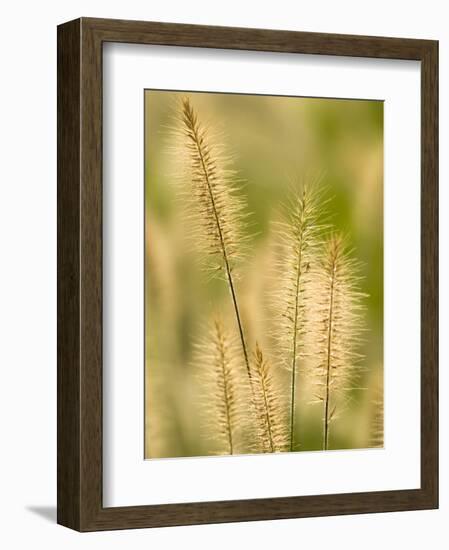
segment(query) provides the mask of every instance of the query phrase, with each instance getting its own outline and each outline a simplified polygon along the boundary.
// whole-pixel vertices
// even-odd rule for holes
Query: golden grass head
[[[326,203],[323,199],[323,190],[319,185],[319,181],[311,181],[292,188],[288,206],[284,220],[277,224],[275,228],[278,242],[278,257],[273,275],[277,285],[272,294],[272,308],[277,320],[275,338],[285,367],[289,370],[296,368],[299,360],[304,357],[309,312],[316,297],[314,293],[315,288],[312,284],[318,267],[322,236],[327,227],[322,223]]]
[[[316,280],[318,290],[316,294],[317,298],[313,312],[313,326],[310,365],[316,388],[315,394],[316,400],[323,403],[324,411],[324,419],[327,429],[330,423],[342,409],[347,391],[353,388],[360,373],[362,356],[359,352],[362,342],[362,335],[364,331],[365,294],[360,291],[360,263],[354,259],[345,239],[340,235],[333,233],[326,242]]]
[[[226,329],[220,320],[215,319],[207,330],[203,340],[197,344],[195,356],[195,368],[199,369],[199,379],[202,398],[203,428],[210,442],[214,444],[216,454],[234,454],[253,451],[252,447],[245,441],[245,433],[252,421],[250,390],[245,368],[242,363],[238,340]]]
[[[244,230],[246,222],[246,205],[240,191],[241,183],[232,167],[233,159],[225,150],[223,136],[209,124],[203,122],[195,110],[189,97],[185,96],[178,104],[173,131],[175,142],[173,150],[175,165],[174,175],[185,209],[190,241],[194,246],[206,269],[215,275],[227,275],[228,271],[233,273],[238,262],[244,255],[247,241]]]
[[[252,380],[254,405],[259,440],[262,452],[279,452],[288,450],[288,441],[287,410],[285,406],[285,395],[281,392],[281,388],[275,375],[273,366],[265,357],[257,342],[253,356],[252,367]]]

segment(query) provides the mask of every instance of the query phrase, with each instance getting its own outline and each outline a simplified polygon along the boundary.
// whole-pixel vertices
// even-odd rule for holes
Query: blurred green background
[[[333,423],[330,447],[334,449],[370,447],[372,427],[381,414],[383,390],[383,102],[377,101],[245,95],[212,93],[188,93],[147,90],[145,94],[145,208],[146,230],[145,279],[146,362],[145,449],[146,458],[209,455],[207,440],[201,436],[201,421],[198,403],[200,389],[192,365],[193,345],[213,311],[229,308],[228,290],[221,281],[208,281],[200,274],[183,246],[180,210],[171,176],[170,133],[177,98],[188,95],[201,120],[223,132],[227,147],[235,157],[234,165],[245,184],[243,189],[251,216],[249,257],[238,290],[249,338],[270,347],[266,334],[266,313],[263,308],[268,257],[266,252],[271,222],[276,218],[290,183],[320,176],[331,201],[328,208],[333,226],[347,235],[355,250],[354,254],[363,264],[362,291],[368,293],[366,318],[368,331],[364,347],[363,376],[349,395],[348,406]],[[301,451],[320,450],[322,441],[321,408],[310,403],[310,396],[301,394],[297,414],[301,417],[295,438]]]

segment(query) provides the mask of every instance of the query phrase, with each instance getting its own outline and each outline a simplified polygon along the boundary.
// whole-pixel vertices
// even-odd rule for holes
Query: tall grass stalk
[[[331,422],[335,417],[341,399],[354,385],[359,368],[359,362],[362,356],[357,351],[360,345],[363,328],[364,307],[362,302],[365,295],[359,291],[360,278],[358,274],[360,267],[357,261],[352,258],[343,238],[338,235],[332,235],[326,244],[318,279],[320,291],[316,306],[316,343],[314,357],[314,371],[317,387],[316,397],[322,403],[323,441],[323,450],[329,449],[329,439]]]
[[[245,243],[243,228],[245,223],[245,205],[238,193],[238,181],[235,172],[230,168],[232,160],[225,152],[221,142],[213,134],[211,130],[200,122],[189,99],[185,96],[181,103],[180,127],[177,132],[182,141],[175,153],[183,158],[187,173],[188,187],[186,196],[190,206],[190,214],[194,221],[196,244],[207,259],[209,268],[215,274],[224,273],[230,293],[244,361],[249,379],[251,379],[251,371],[248,350],[237,296],[235,267],[242,255]]]
[[[295,448],[295,430],[297,381],[300,360],[305,356],[305,339],[308,329],[307,315],[313,297],[310,292],[312,278],[316,263],[317,252],[320,241],[319,237],[325,226],[319,225],[322,217],[324,202],[317,183],[303,185],[293,192],[289,204],[285,206],[289,216],[277,226],[282,249],[282,255],[278,263],[276,274],[279,284],[274,296],[274,309],[279,312],[277,337],[283,356],[285,365],[290,372],[289,439],[289,447],[292,452]]]
[[[240,445],[242,432],[251,420],[250,412],[248,408],[247,377],[240,368],[238,349],[236,343],[219,320],[214,320],[201,342],[196,345],[195,365],[199,370],[201,384],[203,416],[205,427],[212,440],[216,442],[216,454],[235,454],[247,449]]]

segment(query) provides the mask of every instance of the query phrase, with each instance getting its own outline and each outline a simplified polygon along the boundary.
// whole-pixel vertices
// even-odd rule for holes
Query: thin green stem
[[[301,266],[302,262],[303,242],[304,210],[306,198],[305,188],[303,191],[302,200],[301,212],[299,224],[300,229],[298,247],[298,255],[296,269],[295,299],[294,320],[292,350],[292,366],[291,389],[290,423],[290,451],[294,451],[294,436],[295,428],[294,424],[295,418],[296,378],[297,360],[297,349],[299,306],[299,300],[301,279],[302,271]]]
[[[332,342],[333,318],[334,287],[335,280],[335,258],[333,259],[330,291],[329,308],[328,316],[329,320],[328,326],[327,343],[326,377],[324,407],[323,422],[323,450],[328,450],[329,438],[329,412],[330,390],[330,376],[332,364],[331,365]]]
[[[295,302],[294,323],[292,349],[292,366],[291,389],[290,425],[290,451],[294,451],[294,431],[295,409],[296,383],[296,369],[297,347],[298,314],[299,306],[299,289],[301,274],[302,247],[300,243],[299,248],[297,267]]]

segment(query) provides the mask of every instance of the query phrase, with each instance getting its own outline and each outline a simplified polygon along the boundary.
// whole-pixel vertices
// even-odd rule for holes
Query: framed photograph
[[[438,43],[434,41],[82,18],[58,26],[58,523],[82,531],[259,520],[438,508]]]

